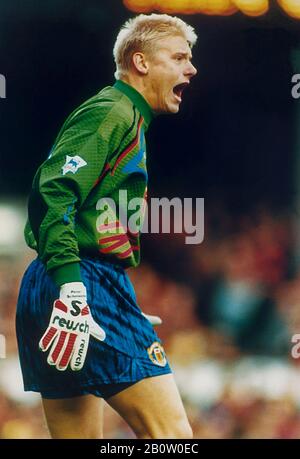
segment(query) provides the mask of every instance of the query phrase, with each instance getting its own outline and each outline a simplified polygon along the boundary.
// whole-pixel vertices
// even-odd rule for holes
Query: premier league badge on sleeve
[[[72,172],[74,175],[78,170],[78,169],[88,164],[87,163],[87,162],[77,155],[73,157],[67,155],[66,158],[66,162],[64,166],[62,168],[62,175],[64,175],[68,173],[68,172]]]

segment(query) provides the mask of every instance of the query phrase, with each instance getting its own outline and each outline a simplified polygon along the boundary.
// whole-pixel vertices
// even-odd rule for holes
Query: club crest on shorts
[[[150,360],[156,365],[163,367],[167,364],[167,361],[166,356],[164,350],[162,346],[159,342],[154,342],[147,350]]]
[[[64,175],[68,173],[68,172],[72,172],[74,175],[78,170],[78,169],[88,164],[87,163],[87,162],[79,156],[77,155],[73,157],[66,155],[66,162],[62,168],[62,174]]]

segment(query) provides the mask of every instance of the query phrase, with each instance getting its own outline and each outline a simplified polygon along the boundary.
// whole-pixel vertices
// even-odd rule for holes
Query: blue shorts
[[[141,310],[137,304],[133,287],[124,269],[117,265],[101,260],[85,258],[80,262],[82,278],[87,290],[88,303],[93,317],[106,332],[105,342],[100,342],[91,337],[84,367],[77,373],[68,368],[64,371],[59,371],[47,363],[47,353],[40,352],[38,344],[49,323],[54,300],[59,297],[59,289],[47,273],[44,265],[38,257],[28,267],[23,277],[18,298],[16,323],[19,354],[25,391],[37,391],[45,398],[65,398],[91,394],[104,398],[114,395],[129,386],[145,378],[172,373],[160,342],[149,321],[141,314]]]

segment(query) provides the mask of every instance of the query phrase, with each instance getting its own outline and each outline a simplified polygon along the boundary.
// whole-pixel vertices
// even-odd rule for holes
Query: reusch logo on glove
[[[79,331],[83,333],[89,333],[89,326],[87,322],[83,323],[80,324],[80,323],[64,319],[59,316],[55,316],[52,322],[53,325],[55,325],[56,320],[61,328],[65,328],[68,330],[75,331]]]
[[[87,322],[81,323],[63,318],[58,315],[53,318],[52,324],[55,325],[56,320],[59,326],[68,330],[75,331],[79,331],[83,333],[89,333],[89,326]],[[76,317],[76,316],[80,315],[84,316],[89,314],[89,309],[87,305],[81,310],[79,306],[83,304],[79,301],[72,300],[71,305],[75,311],[70,311],[71,314]],[[68,312],[68,308],[64,303],[59,300],[57,300],[55,304],[55,308],[61,310],[66,313]]]
[[[79,347],[78,353],[78,357],[76,357],[74,365],[76,368],[81,366],[82,364],[82,360],[84,356],[85,345],[85,341],[83,340],[82,340]]]
[[[84,311],[83,310],[82,311],[80,307],[82,305],[82,302],[73,300],[71,303],[71,305],[74,310],[75,311],[70,311],[71,315],[76,316],[81,315],[79,314],[85,315],[81,313]],[[81,305],[79,306],[77,305]]]

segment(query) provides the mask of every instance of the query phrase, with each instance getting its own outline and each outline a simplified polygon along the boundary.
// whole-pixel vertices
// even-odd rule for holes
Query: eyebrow
[[[192,59],[192,55],[191,53],[178,51],[178,52],[173,53],[172,56],[182,56],[190,60]]]

